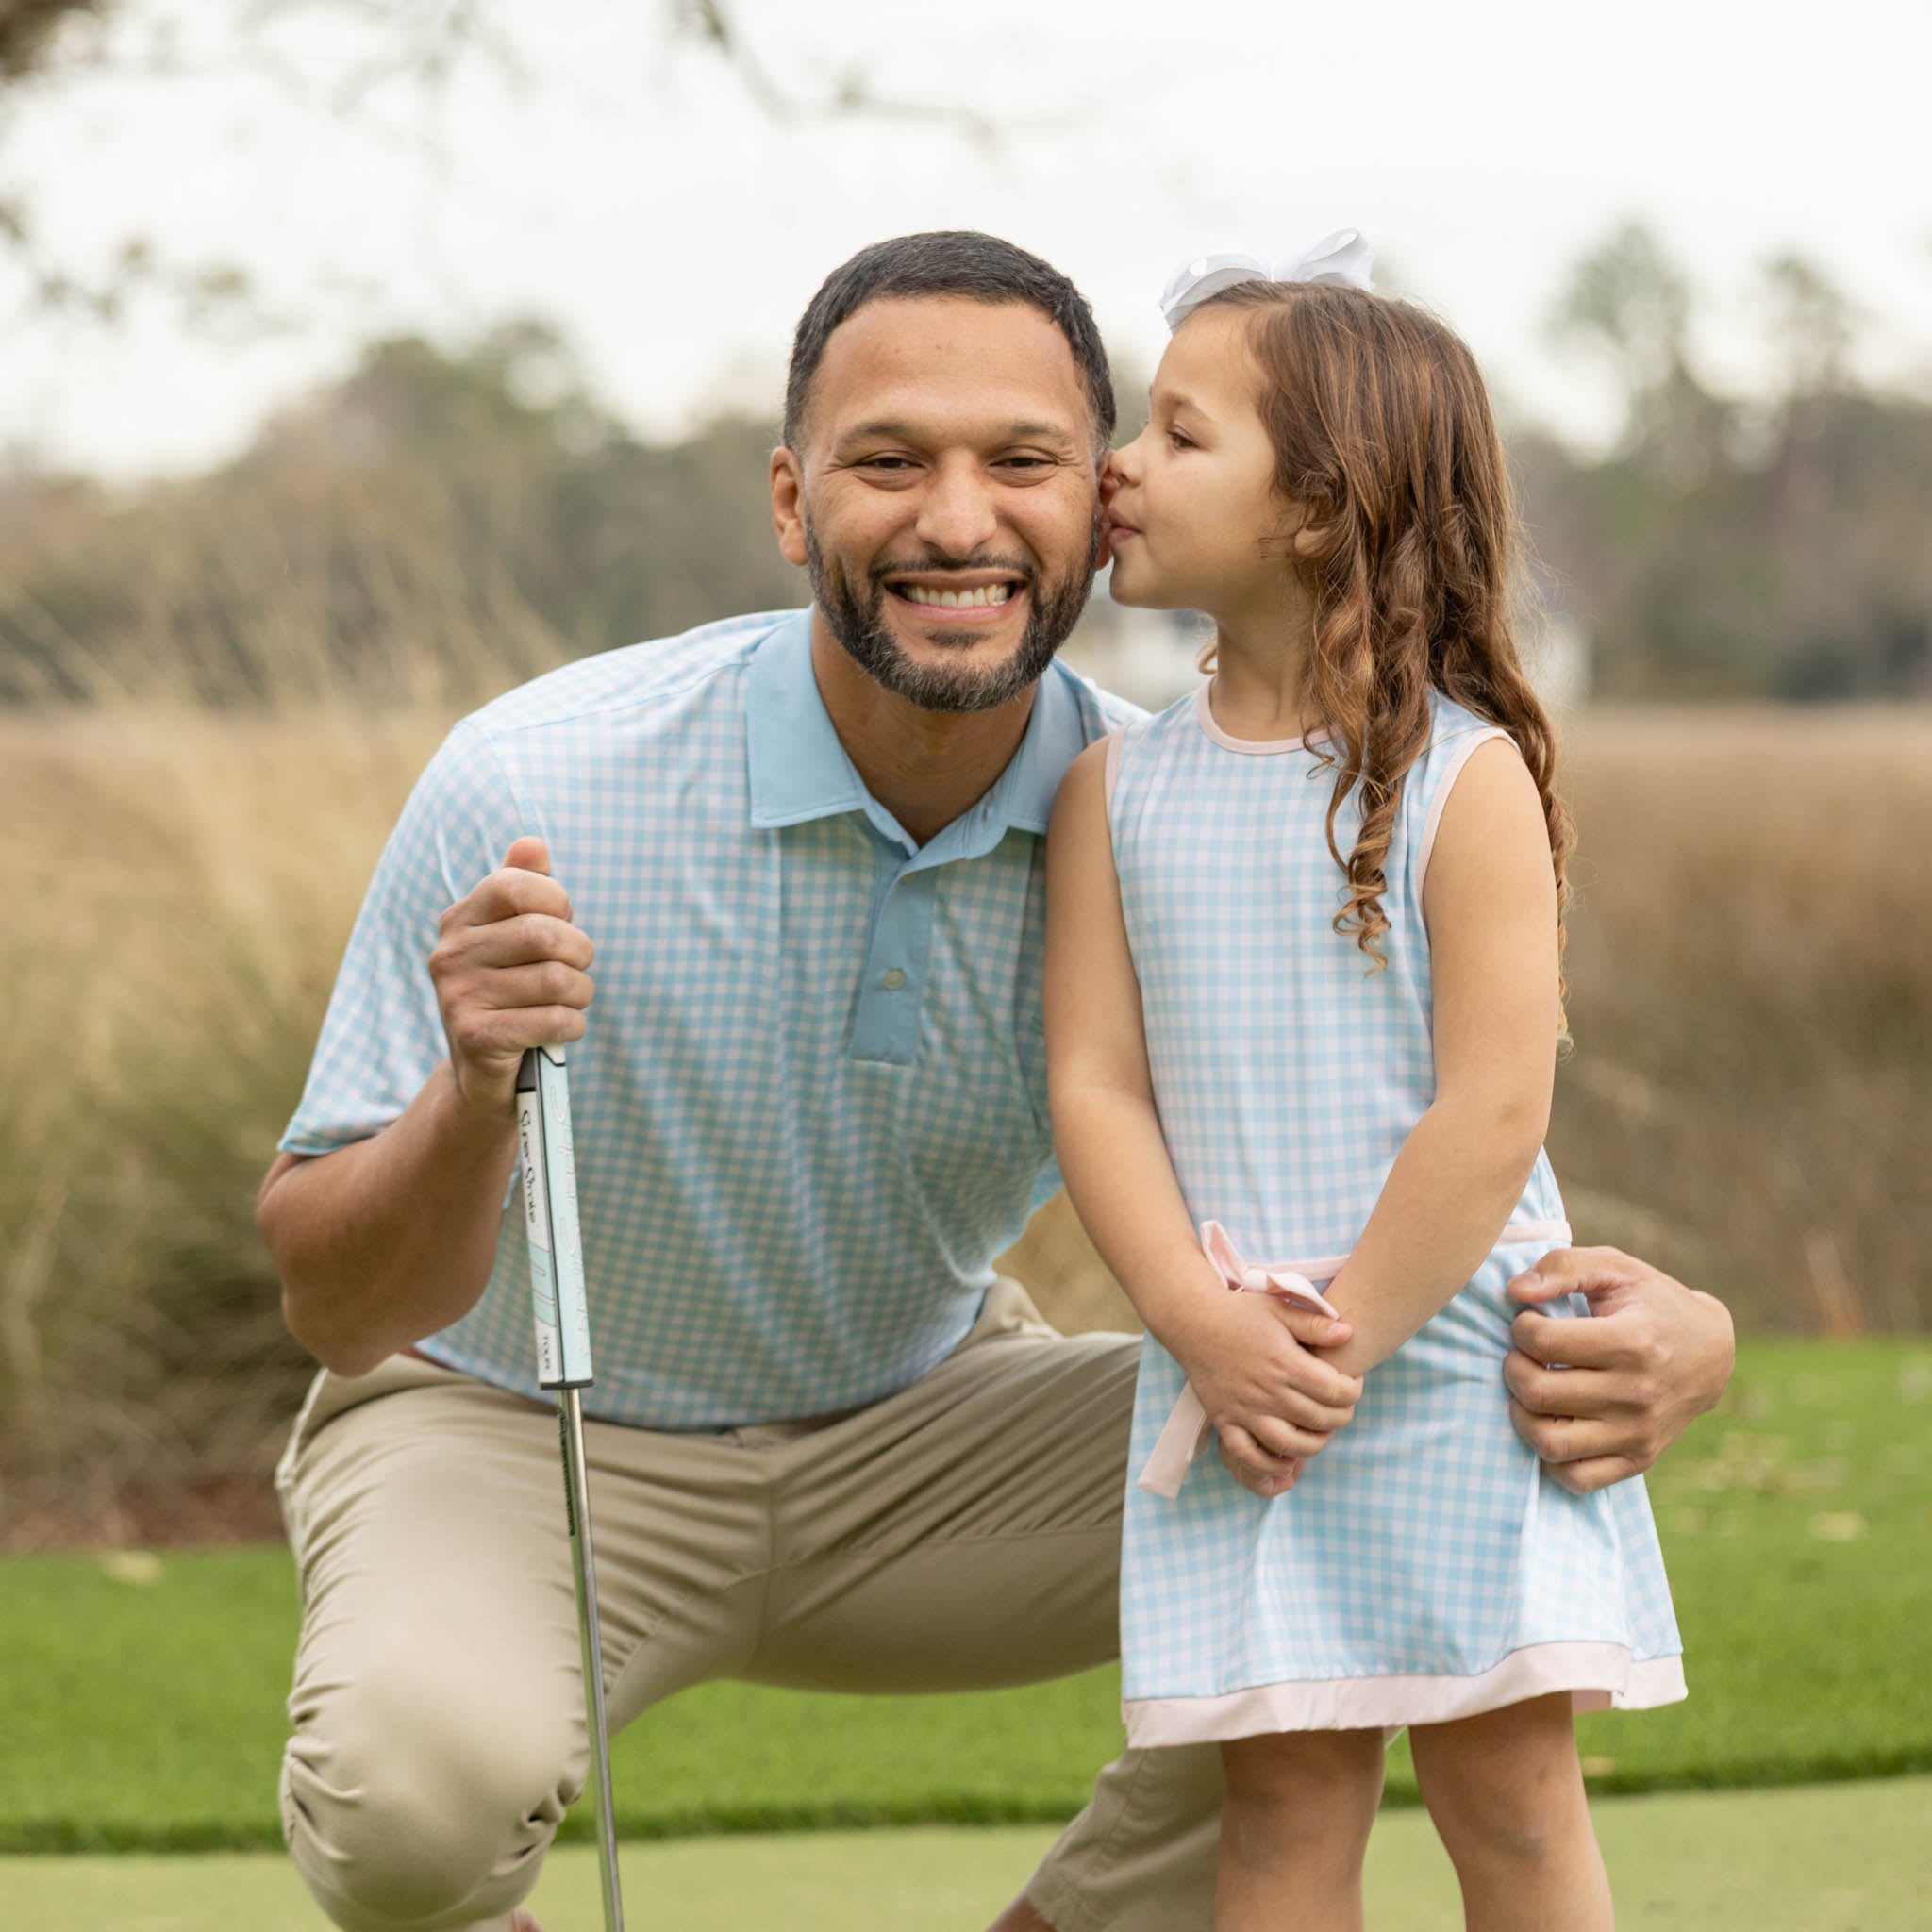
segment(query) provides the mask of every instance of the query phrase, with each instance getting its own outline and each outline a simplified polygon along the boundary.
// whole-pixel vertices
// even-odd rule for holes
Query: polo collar
[[[754,650],[747,672],[745,707],[752,824],[760,828],[779,827],[865,808],[870,796],[840,741],[824,706],[811,665],[810,608],[787,615]]]
[[[889,816],[871,795],[837,736],[819,691],[811,664],[810,608],[786,616],[751,654],[746,681],[746,736],[752,824],[772,829],[853,810],[890,823]],[[1008,828],[1044,834],[1059,780],[1087,740],[1073,674],[1056,661],[1041,680],[1025,733],[1008,764],[979,802],[930,842],[956,857],[964,842],[985,850]]]

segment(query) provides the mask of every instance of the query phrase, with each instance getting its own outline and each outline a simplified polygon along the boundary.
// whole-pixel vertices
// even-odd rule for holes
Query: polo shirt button
[[[890,991],[901,990],[907,982],[907,975],[902,970],[895,967],[887,971],[882,976],[880,983],[883,988]]]

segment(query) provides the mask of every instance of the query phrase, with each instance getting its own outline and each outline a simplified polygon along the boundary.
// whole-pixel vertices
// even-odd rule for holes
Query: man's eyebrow
[[[1077,437],[1063,425],[1043,421],[1020,421],[1008,425],[1004,441],[1008,442],[1029,441],[1057,441],[1072,447],[1077,442]]]
[[[931,439],[931,425],[919,425],[898,419],[874,419],[853,425],[839,436],[835,446],[841,449],[874,441],[919,442]],[[1002,425],[991,441],[1000,445],[1020,441],[1046,441],[1069,448],[1078,447],[1078,438],[1064,425],[1043,420],[1017,420]]]

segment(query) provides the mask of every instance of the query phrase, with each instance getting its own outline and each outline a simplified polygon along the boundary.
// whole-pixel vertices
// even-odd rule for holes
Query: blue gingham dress
[[[1475,1275],[1416,1336],[1369,1374],[1356,1416],[1287,1493],[1265,1500],[1238,1486],[1210,1448],[1171,1499],[1134,1485],[1186,1383],[1178,1365],[1150,1335],[1141,1356],[1125,1514],[1122,1601],[1124,1704],[1132,1744],[1174,1743],[1283,1730],[1371,1727],[1443,1721],[1564,1689],[1579,1707],[1662,1704],[1684,1695],[1679,1639],[1642,1480],[1577,1498],[1546,1474],[1510,1424],[1500,1363],[1511,1345],[1506,1284],[1558,1241],[1506,1233]],[[1434,1097],[1430,961],[1421,906],[1424,868],[1440,809],[1468,755],[1495,729],[1437,693],[1428,748],[1407,774],[1386,867],[1387,970],[1368,977],[1366,956],[1330,925],[1346,894],[1323,828],[1334,776],[1299,740],[1260,746],[1220,731],[1204,691],[1119,734],[1109,748],[1109,820],[1128,939],[1139,977],[1157,1105],[1178,1181],[1195,1223],[1219,1222],[1244,1261],[1310,1273],[1309,1257],[1344,1257],[1365,1224],[1402,1143]],[[1541,1152],[1510,1224],[1562,1224],[1563,1202]],[[1352,799],[1335,827],[1345,855],[1359,821]]]

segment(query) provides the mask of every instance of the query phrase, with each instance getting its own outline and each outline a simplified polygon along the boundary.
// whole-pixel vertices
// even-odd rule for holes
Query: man
[[[306,1095],[263,1186],[258,1222],[281,1270],[289,1324],[325,1365],[291,1442],[282,1483],[305,1597],[282,1802],[291,1849],[318,1900],[346,1932],[529,1925],[519,1906],[588,1762],[552,1419],[534,1394],[521,1221],[505,1215],[516,1160],[512,1078],[525,1047],[572,1041],[579,1186],[600,1371],[591,1405],[606,1674],[614,1724],[707,1676],[867,1690],[962,1689],[1074,1672],[1114,1656],[1119,1515],[1137,1344],[1120,1337],[1058,1338],[991,1265],[1054,1187],[1039,1002],[1041,840],[1058,777],[1079,748],[1132,714],[1053,661],[1090,588],[1114,398],[1088,307],[1048,265],[988,236],[910,236],[863,251],[821,288],[797,329],[771,495],[780,549],[811,572],[809,611],[741,620],[564,667],[463,721],[426,771],[382,858],[338,982]],[[1640,1469],[1722,1390],[1731,1329],[1718,1304],[1607,1250],[1549,1257],[1524,1296],[1591,1291],[1594,1320],[1521,1319],[1507,1374],[1520,1427],[1563,1482],[1588,1489]],[[1208,1927],[1220,1774],[1211,1750],[1123,1757],[999,1927]],[[1282,1457],[1317,1455],[1359,1391],[1317,1353],[1328,1324],[1283,1307],[1268,1370],[1282,1396],[1274,1440],[1226,1454],[1239,1479],[1265,1491]]]

